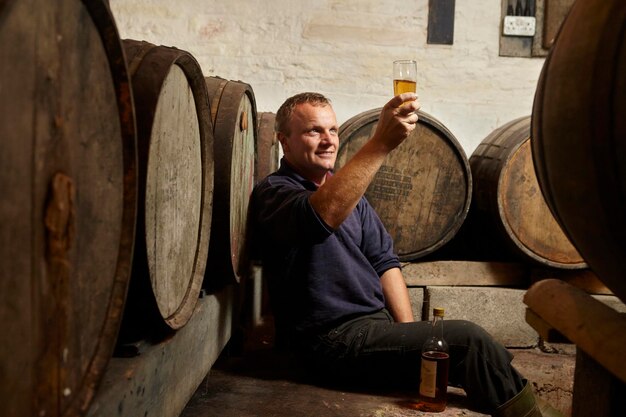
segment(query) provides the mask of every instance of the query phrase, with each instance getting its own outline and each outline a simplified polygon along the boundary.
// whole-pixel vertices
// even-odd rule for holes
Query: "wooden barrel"
[[[547,203],[572,242],[595,273],[622,301],[626,301],[626,238],[626,118],[626,44],[624,40],[624,23],[626,19],[626,1],[587,0],[574,3],[543,66],[534,101],[532,116],[532,152],[539,182]]]
[[[447,128],[432,116],[420,111],[417,127],[399,147],[390,153],[364,195],[374,208],[394,240],[395,250],[402,261],[415,260],[433,252],[450,240],[462,225],[470,206],[472,189],[471,173],[467,157],[455,138]],[[340,169],[374,133],[382,109],[374,109],[359,114],[342,124],[339,130],[340,142],[336,168]]]
[[[258,123],[256,139],[256,154],[255,177],[255,183],[257,183],[278,169],[280,145],[276,137],[275,130],[275,122],[276,114],[271,112],[258,112]]]
[[[0,339],[0,406],[3,417],[44,416],[84,416],[98,387],[114,348],[131,271],[136,199],[135,127],[132,98],[126,64],[116,26],[107,4],[101,0],[22,0],[0,2],[0,187],[0,318],[3,327]]]
[[[141,329],[150,331],[152,322],[157,330],[160,324],[166,324],[165,328],[178,329],[185,325],[191,316],[198,299],[205,271],[211,226],[213,179],[213,137],[208,97],[201,68],[192,55],[179,49],[132,40],[123,40],[131,76],[137,117],[139,184],[139,200],[135,254],[122,335],[123,339],[141,336]]]
[[[205,283],[206,288],[215,289],[229,283],[239,282],[244,271],[240,269],[247,265],[244,242],[245,242],[249,198],[254,185],[255,149],[257,126],[257,116],[255,96],[251,86],[243,82],[228,80],[218,77],[205,77],[211,103],[211,115],[213,123],[215,142],[215,183],[212,232]]]
[[[544,199],[538,184],[532,160],[530,138],[530,116],[519,118],[509,122],[495,130],[480,143],[469,159],[473,182],[473,196],[468,220],[475,221],[473,237],[474,244],[480,241],[494,253],[499,248],[506,247],[521,258],[546,266],[563,269],[581,269],[587,266],[552,215]]]

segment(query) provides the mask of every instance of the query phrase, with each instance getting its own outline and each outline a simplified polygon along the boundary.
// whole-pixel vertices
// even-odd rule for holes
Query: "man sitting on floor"
[[[419,384],[421,347],[430,334],[430,322],[414,322],[407,289],[391,239],[377,215],[364,197],[365,192],[387,155],[406,139],[417,124],[419,104],[414,93],[405,93],[391,99],[383,108],[374,135],[337,173],[333,172],[339,144],[336,116],[328,98],[316,93],[301,93],[286,100],[276,114],[276,132],[284,153],[279,170],[266,178],[255,187],[250,201],[254,243],[269,281],[269,290],[275,321],[277,342],[295,352],[319,374],[330,380],[339,379],[358,382],[403,383],[415,387]],[[472,405],[479,411],[499,416],[538,416],[557,415],[556,410],[540,411],[529,384],[511,365],[512,355],[479,326],[468,321],[447,320],[444,327],[444,336],[450,347],[449,384],[464,388]]]

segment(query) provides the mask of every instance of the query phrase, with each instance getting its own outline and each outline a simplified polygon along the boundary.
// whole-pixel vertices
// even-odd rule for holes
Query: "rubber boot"
[[[498,408],[493,415],[493,417],[563,417],[563,415],[557,410],[544,401],[536,399],[530,384],[526,383],[525,387],[514,397],[509,400]]]

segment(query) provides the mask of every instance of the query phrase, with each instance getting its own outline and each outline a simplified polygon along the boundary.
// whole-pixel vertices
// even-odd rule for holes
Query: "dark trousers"
[[[421,347],[430,336],[431,322],[396,323],[386,309],[373,314],[359,317],[317,334],[299,337],[296,349],[302,354],[306,365],[318,375],[328,380],[389,387],[400,386],[418,387],[421,362]],[[465,390],[471,405],[478,411],[490,414],[498,407],[523,389],[526,382],[511,365],[512,355],[483,329],[472,322],[461,320],[446,320],[443,324],[444,338],[449,345],[450,355],[449,385],[461,387]]]

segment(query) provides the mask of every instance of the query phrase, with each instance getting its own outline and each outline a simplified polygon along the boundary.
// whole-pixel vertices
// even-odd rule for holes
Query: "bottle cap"
[[[433,311],[434,316],[444,317],[444,312],[445,312],[444,308],[434,308]]]

